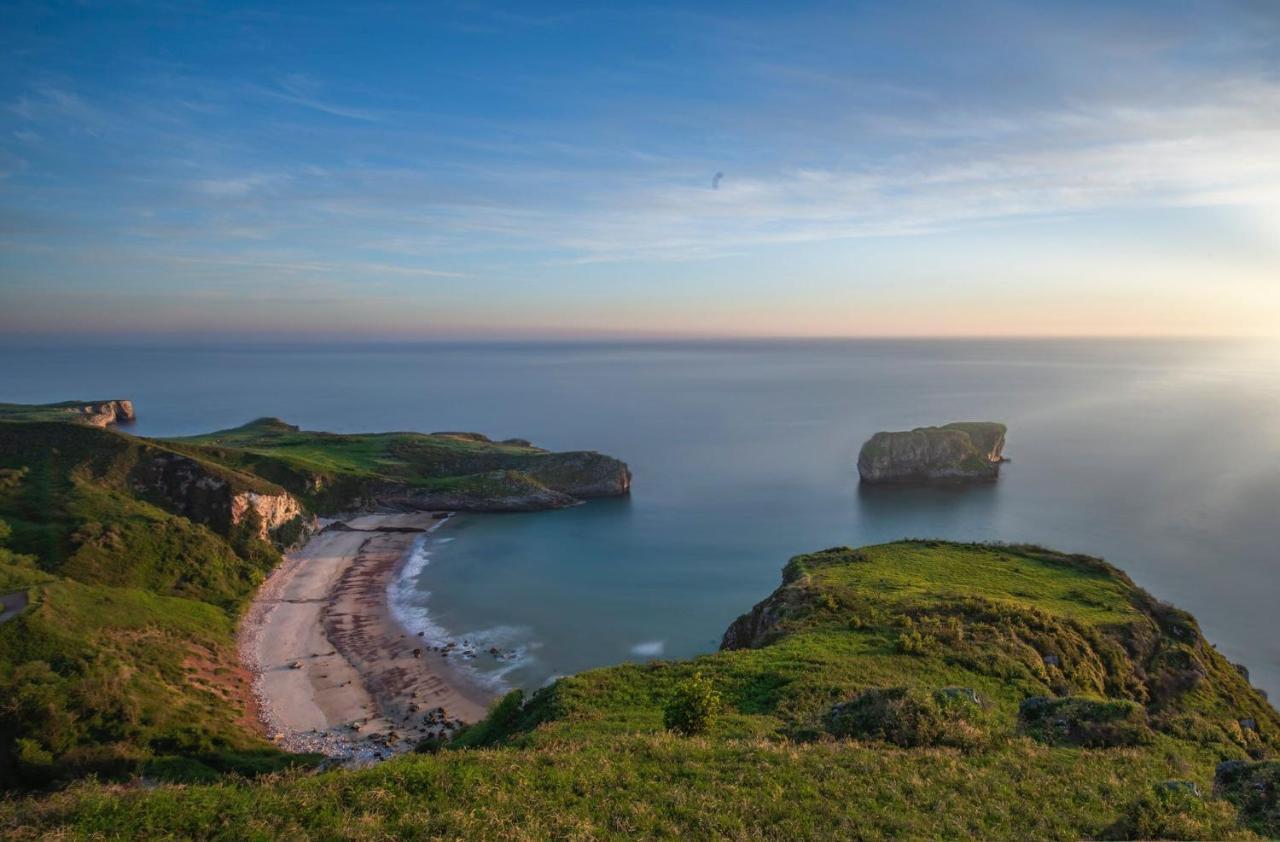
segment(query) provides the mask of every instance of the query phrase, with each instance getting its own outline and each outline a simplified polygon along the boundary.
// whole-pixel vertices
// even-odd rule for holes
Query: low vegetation
[[[712,728],[723,704],[720,695],[708,680],[699,673],[695,673],[677,687],[675,692],[664,711],[664,726],[670,731],[687,736],[693,736],[706,733]]]
[[[1040,549],[908,541],[855,550],[837,548],[796,558],[786,567],[783,586],[730,628],[724,651],[687,661],[620,665],[567,677],[531,695],[510,694],[490,716],[452,741],[360,771],[285,772],[254,782],[230,778],[206,785],[139,787],[81,783],[54,794],[0,804],[0,832],[33,837],[44,834],[185,835],[478,838],[510,835],[603,838],[650,836],[821,838],[1252,838],[1276,833],[1274,753],[1280,716],[1201,636],[1192,617],[1157,602],[1104,561]],[[699,728],[674,727],[682,710],[716,710]]]
[[[234,623],[254,590],[280,558],[280,548],[262,539],[252,519],[217,530],[174,509],[173,502],[136,483],[139,466],[166,450],[144,440],[75,422],[0,422],[0,566],[0,593],[24,593],[25,609],[0,624],[0,788],[48,786],[89,774],[105,779],[127,779],[136,775],[207,777],[218,768],[254,773],[306,761],[277,751],[262,737],[254,720],[247,678],[239,665],[233,642]],[[258,478],[207,465],[229,488],[268,493],[280,490]]]

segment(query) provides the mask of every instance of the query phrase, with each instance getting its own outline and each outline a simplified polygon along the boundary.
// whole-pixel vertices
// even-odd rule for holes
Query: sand
[[[448,735],[462,724],[482,718],[493,696],[451,668],[447,659],[397,622],[388,603],[388,589],[420,535],[447,523],[427,513],[361,515],[329,525],[288,557],[260,589],[240,629],[240,656],[255,676],[254,688],[267,734],[286,750],[318,753],[355,762],[368,762],[410,749],[424,737]]]

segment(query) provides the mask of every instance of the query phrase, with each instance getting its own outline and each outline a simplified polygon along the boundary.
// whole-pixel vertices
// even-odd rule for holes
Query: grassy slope
[[[1077,838],[1113,832],[1164,779],[1192,780],[1208,793],[1217,761],[1270,752],[1280,728],[1276,712],[1202,639],[1190,617],[1155,602],[1105,563],[1033,549],[907,542],[798,557],[787,568],[784,587],[766,602],[773,620],[755,648],[724,651],[689,661],[608,667],[563,679],[519,707],[513,698],[439,754],[404,757],[364,771],[284,776],[261,782],[144,790],[82,785],[47,799],[0,804],[0,829],[122,835],[163,833],[267,838],[299,832],[324,837],[437,835],[446,837],[679,835],[790,838]],[[977,717],[981,738],[963,748],[907,747],[831,737],[825,716],[832,706],[872,687],[973,687],[984,700]],[[1018,705],[1028,696],[1059,692],[1141,700],[1151,723],[1148,738],[1136,745],[1102,748],[1042,744],[1018,725]],[[727,708],[706,736],[683,739],[662,731],[662,710],[678,684],[696,671],[713,681]],[[1162,833],[1204,837],[1247,835],[1227,802],[1198,800]],[[1190,666],[1202,677],[1189,683],[1170,682]],[[1241,732],[1237,719],[1258,720],[1258,732]],[[1044,665],[1046,653],[1059,656],[1062,668]]]
[[[268,546],[233,535],[222,535],[162,508],[163,500],[152,500],[132,487],[129,476],[143,458],[164,450],[147,441],[109,430],[68,423],[0,423],[0,517],[14,529],[9,545],[16,551],[37,556],[44,569],[90,584],[136,587],[213,603],[230,610],[240,605],[280,556]],[[206,462],[205,469],[225,480],[235,489],[280,494],[279,488],[254,476]]]
[[[426,434],[410,432],[365,434],[340,434],[301,430],[278,419],[263,418],[240,427],[203,435],[170,440],[171,447],[272,479],[322,512],[343,508],[369,484],[391,483],[431,490],[472,492],[481,498],[503,490],[487,488],[483,474],[498,470],[521,470],[538,464],[555,455],[527,445],[494,442],[467,434]]]
[[[0,788],[92,772],[127,774],[165,757],[221,754],[219,762],[277,757],[244,714],[247,687],[232,645],[234,619],[265,574],[280,558],[277,550],[247,533],[222,535],[167,510],[133,489],[128,478],[140,460],[159,450],[154,444],[116,432],[76,424],[0,422],[0,519],[12,527],[8,545],[24,557],[0,554],[0,591],[29,590],[30,605],[24,613],[0,627]],[[241,489],[266,491],[279,490],[259,479],[210,465],[206,468]]]

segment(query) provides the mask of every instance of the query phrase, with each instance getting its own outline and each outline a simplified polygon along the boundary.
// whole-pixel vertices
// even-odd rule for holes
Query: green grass
[[[43,785],[89,773],[128,778],[159,758],[208,758],[247,769],[293,761],[266,744],[245,712],[247,686],[233,647],[233,624],[257,585],[280,558],[279,550],[240,527],[220,533],[179,513],[176,501],[155,496],[135,482],[140,465],[173,452],[129,435],[79,424],[2,421],[0,429],[0,534],[0,590],[27,590],[30,604],[23,613],[0,626],[0,788]],[[280,493],[278,486],[206,461],[201,469],[233,489]]]
[[[44,569],[85,583],[138,588],[208,602],[236,612],[280,556],[273,547],[231,530],[222,535],[174,510],[174,502],[139,489],[133,477],[144,460],[171,453],[146,441],[113,431],[65,423],[0,423],[0,517],[13,529],[8,543],[14,551],[35,556]],[[230,489],[280,494],[283,489],[253,476],[206,462],[200,464],[209,475],[226,482]]]
[[[282,777],[260,785],[226,784],[140,791],[83,786],[41,801],[0,804],[0,823],[15,839],[69,829],[76,838],[99,833],[114,839],[166,835],[236,839],[317,838],[622,838],[927,839],[1074,839],[1099,833],[1116,820],[1146,783],[1182,773],[1177,761],[1156,754],[1049,749],[1023,742],[973,756],[949,749],[908,750],[853,742],[796,745],[765,740],[678,737],[666,734],[629,734],[598,744],[547,749],[489,749],[406,757],[365,771]]]
[[[487,838],[503,836],[597,838],[648,836],[893,839],[904,838],[1076,839],[1152,832],[1207,838],[1273,833],[1274,796],[1221,798],[1211,795],[1218,761],[1270,756],[1275,750],[1280,717],[1200,635],[1191,617],[1157,602],[1104,561],[1035,548],[902,542],[855,550],[839,548],[792,559],[780,588],[736,626],[754,630],[752,645],[684,661],[621,665],[569,676],[528,698],[513,694],[441,752],[404,756],[369,770],[279,775],[265,780],[144,789],[83,783],[57,795],[0,804],[0,831],[126,837],[137,835]],[[1069,696],[1070,715],[1085,726],[1133,725],[1141,739],[1116,741],[1114,726],[1097,748],[1046,738],[1048,723],[1019,717],[1026,698]],[[664,726],[664,712],[698,674],[721,700],[708,733],[679,737]],[[1191,782],[1205,795],[1195,797],[1162,786],[1168,780]],[[1201,676],[1193,685],[1178,682],[1190,662]],[[1240,718],[1256,718],[1259,730],[1245,734],[1237,725]],[[1248,774],[1271,781],[1269,768]]]
[[[84,774],[131,775],[153,758],[224,751],[269,750],[268,744],[243,722],[246,699],[232,640],[233,618],[212,605],[192,600],[161,596],[144,590],[96,586],[61,578],[26,576],[12,565],[0,565],[0,580],[11,584],[25,577],[30,601],[24,613],[0,626],[0,744],[0,785],[34,785]]]
[[[612,459],[592,453],[551,453],[523,443],[494,442],[474,433],[405,433],[339,434],[303,430],[274,418],[263,418],[240,427],[203,435],[169,440],[166,445],[202,458],[263,477],[287,488],[317,512],[328,513],[351,507],[354,501],[374,496],[396,487],[463,496],[478,502],[546,489],[572,495],[596,473],[624,467]]]

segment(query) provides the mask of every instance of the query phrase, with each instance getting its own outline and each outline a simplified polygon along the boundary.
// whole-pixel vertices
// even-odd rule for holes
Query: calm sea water
[[[684,656],[714,650],[727,623],[773,589],[789,555],[837,544],[856,545],[907,537],[1026,541],[1105,556],[1158,596],[1193,611],[1225,655],[1250,667],[1256,684],[1280,695],[1280,648],[1275,619],[1280,596],[1280,348],[1267,344],[1135,341],[860,341],[856,342],[605,345],[448,345],[380,347],[0,349],[0,400],[23,402],[126,396],[138,403],[137,434],[176,435],[230,426],[271,414],[309,428],[342,431],[470,429],[498,438],[522,436],[551,449],[598,449],[629,461],[634,474],[633,495],[560,512],[463,517],[425,542],[399,595],[440,633],[517,650],[518,659],[477,658],[474,666],[508,686],[537,686],[554,675],[631,659]],[[858,447],[873,432],[965,419],[1006,421],[1010,461],[996,485],[963,489],[860,490],[854,465]]]

